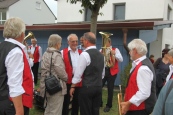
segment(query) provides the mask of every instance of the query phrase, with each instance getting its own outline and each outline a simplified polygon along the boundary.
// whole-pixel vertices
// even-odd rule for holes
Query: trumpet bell
[[[27,33],[29,34],[24,38],[24,42],[25,41],[31,38],[31,39],[36,37],[34,35],[31,31]]]

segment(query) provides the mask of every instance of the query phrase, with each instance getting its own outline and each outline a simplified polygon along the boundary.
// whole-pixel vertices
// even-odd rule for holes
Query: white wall
[[[101,12],[105,15],[101,16],[99,14],[98,19],[99,21],[108,20],[113,20],[114,12],[114,4],[126,3],[126,8],[125,19],[128,20],[148,19],[163,19],[164,7],[164,0],[108,0],[108,2],[104,5],[102,9],[100,9],[100,13]],[[66,2],[66,0],[59,0],[57,1],[58,3],[58,22],[71,22],[80,21],[84,21],[84,13],[82,14],[79,13],[79,10],[82,9],[80,5],[82,4],[79,2],[76,4],[71,4]]]
[[[150,43],[150,52],[149,50],[150,54],[149,55],[153,54],[155,57],[156,60],[157,58],[161,57],[162,48],[161,43],[162,45],[162,36],[163,30],[158,30],[157,37],[158,38],[154,41]]]
[[[58,0],[58,4],[57,11],[58,9],[57,14],[57,22],[73,22],[80,21],[84,21],[84,14],[82,14],[78,11],[81,9],[82,9],[81,4],[79,1],[77,4],[71,4],[65,0]]]
[[[43,1],[44,0],[21,0],[17,2],[11,6],[9,8],[8,18],[11,17],[20,17],[25,23],[30,25],[33,24],[40,24],[51,23],[55,23],[55,18],[54,16],[50,11],[46,5]],[[42,2],[41,3],[41,10],[36,9],[36,1]]]
[[[163,37],[162,35],[163,40],[162,44],[160,45],[162,45],[162,49],[164,49],[165,45],[165,44],[169,44],[171,49],[172,47],[173,49],[173,41],[172,43],[173,37],[173,33],[172,35],[173,31],[173,27],[169,28],[167,28],[163,29]],[[173,1],[171,0],[166,0],[165,4],[164,7],[165,5],[164,10],[164,20],[167,20],[167,14],[168,4],[172,10],[170,20],[173,20]]]

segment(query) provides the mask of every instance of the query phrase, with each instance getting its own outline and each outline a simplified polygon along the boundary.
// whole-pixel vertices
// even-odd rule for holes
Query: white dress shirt
[[[42,49],[39,45],[38,51],[39,49],[39,61],[38,59],[39,63],[41,61],[42,53]],[[31,44],[31,48],[30,51],[31,49],[31,54],[34,54],[35,50],[35,47],[37,47],[37,43],[34,48],[33,44],[32,46]]]
[[[153,79],[153,73],[148,67],[148,66],[143,65],[139,67],[137,74],[137,86],[139,90],[137,91],[135,95],[133,95],[129,101],[133,104],[137,106],[138,106],[150,96],[151,92],[151,87]],[[141,57],[136,60],[132,62],[132,67],[130,71],[131,73],[132,71],[139,63],[145,59],[146,59],[146,56],[143,56]]]
[[[166,78],[166,83],[169,81],[173,73],[173,65],[171,65],[173,64],[169,65],[169,69],[170,69],[169,73]]]
[[[116,48],[115,51],[115,58],[118,62],[122,62],[123,60],[123,58],[118,48]],[[110,46],[110,49],[112,49],[112,46]],[[103,49],[100,49],[100,53],[102,50]],[[108,49],[107,48],[107,50],[108,50]]]
[[[89,55],[86,51],[87,50],[92,49],[96,49],[96,46],[92,46],[88,47],[80,54],[78,62],[78,65],[75,71],[74,76],[72,79],[72,83],[75,84],[79,83],[82,79],[81,76],[83,75],[84,71],[86,68],[86,67],[90,65],[91,61],[91,59]],[[102,77],[103,78],[105,74],[105,68],[103,68]]]
[[[23,49],[25,53],[30,66],[31,67],[32,67],[34,63],[32,58],[29,58],[28,51],[26,47],[23,48],[25,49]]]
[[[78,49],[75,50],[77,51],[73,51],[70,47],[68,47],[68,51],[70,51],[71,62],[72,62],[73,73],[73,75],[75,71],[78,64],[79,54]],[[61,50],[62,57],[64,60],[63,54],[63,50]]]
[[[20,50],[22,49],[25,49],[25,46],[19,42],[11,38],[7,39],[5,39],[5,41],[10,42],[17,45],[21,47],[21,49],[19,47],[16,47],[9,52],[5,60],[5,66],[7,70],[7,73],[8,79],[7,83],[9,87],[9,93],[10,97],[15,97],[20,95],[24,93],[25,92],[22,86],[23,78],[24,63],[23,60],[23,52]]]

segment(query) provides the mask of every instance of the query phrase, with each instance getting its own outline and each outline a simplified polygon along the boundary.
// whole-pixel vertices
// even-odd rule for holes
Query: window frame
[[[126,3],[115,3],[117,4],[113,4],[113,20],[117,20],[115,21],[121,20],[125,20],[126,18],[125,19],[126,9]],[[125,7],[124,10],[125,11],[124,14],[124,19],[116,19],[116,13],[115,15],[116,11],[116,6],[124,6]]]

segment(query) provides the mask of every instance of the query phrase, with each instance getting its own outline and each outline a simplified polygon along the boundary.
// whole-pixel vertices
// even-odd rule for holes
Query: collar
[[[96,46],[91,46],[87,47],[84,51],[91,49],[96,49]]]
[[[37,43],[35,46],[31,45],[31,47],[37,47]]]
[[[135,65],[138,65],[139,63],[145,59],[146,59],[146,55],[143,56],[133,61],[134,66]]]
[[[16,40],[12,38],[7,38],[9,39],[5,38],[5,42],[6,41],[10,42],[19,46],[23,49],[27,47],[26,46]]]
[[[68,51],[73,51],[70,47],[69,45],[68,47]],[[78,52],[78,49],[76,48],[75,52]]]

